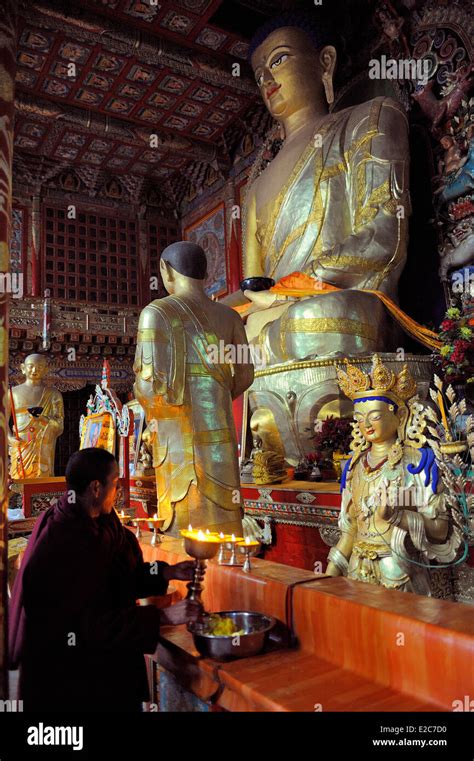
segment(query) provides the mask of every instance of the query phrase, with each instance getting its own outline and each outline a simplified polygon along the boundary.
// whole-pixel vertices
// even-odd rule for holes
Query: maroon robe
[[[122,526],[115,512],[92,519],[80,503],[69,504],[65,493],[55,507],[49,509],[32,535],[22,566],[15,582],[10,609],[10,656],[12,668],[20,663],[20,694],[25,710],[131,711],[140,709],[141,702],[149,699],[144,658],[144,653],[153,653],[158,643],[160,612],[153,606],[137,606],[136,599],[166,593],[168,582],[163,579],[162,570],[166,563],[145,564],[138,542],[132,532]]]

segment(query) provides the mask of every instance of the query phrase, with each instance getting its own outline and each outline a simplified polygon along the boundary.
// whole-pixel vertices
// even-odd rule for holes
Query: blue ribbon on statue
[[[437,492],[439,477],[439,471],[433,450],[427,446],[419,450],[421,454],[421,458],[418,465],[412,464],[408,464],[407,467],[408,472],[414,475],[420,474],[423,471],[425,475],[424,485],[427,486],[431,483],[433,493]]]
[[[351,465],[352,459],[352,455],[347,461],[344,466],[343,471],[341,477],[340,486],[340,490],[341,494],[343,490],[346,486],[346,483],[347,475],[349,471]]]
[[[367,397],[362,397],[354,400],[354,405],[358,403],[377,400],[378,401],[382,401],[394,407],[394,410],[397,411],[398,410],[398,406],[393,400],[388,397],[384,396],[365,396]]]

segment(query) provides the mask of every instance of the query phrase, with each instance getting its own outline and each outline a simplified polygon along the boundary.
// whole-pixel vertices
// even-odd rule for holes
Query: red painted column
[[[16,60],[16,46],[17,4],[16,0],[4,0],[2,6],[1,29],[2,41],[0,47],[0,274],[9,273],[9,248],[11,225],[13,140],[14,108],[14,91]],[[8,380],[8,294],[0,292],[0,381],[2,405],[0,409],[0,699],[7,698],[7,665],[6,658],[7,636],[7,542],[8,472],[7,427],[6,410],[4,404],[7,398]],[[2,277],[2,283],[7,279]]]

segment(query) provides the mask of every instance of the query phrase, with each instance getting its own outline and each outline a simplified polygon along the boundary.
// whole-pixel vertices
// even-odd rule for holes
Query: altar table
[[[297,646],[227,663],[217,662],[199,655],[185,627],[165,627],[150,668],[154,691],[161,673],[174,678],[182,689],[213,710],[250,711],[453,711],[453,702],[471,694],[474,681],[474,612],[470,606],[388,590],[342,578],[330,578],[270,561],[254,559],[252,573],[244,573],[241,568],[219,565],[210,560],[204,583],[203,601],[208,611],[231,610],[254,610],[274,616],[286,625],[297,639]],[[146,561],[165,560],[172,563],[187,559],[181,541],[167,538],[159,545],[153,547],[145,534],[141,544]],[[186,595],[185,582],[172,581],[179,594]]]

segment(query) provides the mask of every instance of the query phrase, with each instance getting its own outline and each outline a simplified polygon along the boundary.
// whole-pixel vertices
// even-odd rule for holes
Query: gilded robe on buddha
[[[373,294],[358,291],[377,290],[396,301],[398,281],[406,260],[407,221],[410,211],[408,188],[409,155],[407,121],[400,104],[388,98],[380,97],[366,103],[329,115],[315,132],[278,196],[266,207],[257,211],[257,236],[262,254],[262,263],[264,274],[277,280],[294,272],[301,272],[346,290],[322,294],[291,303],[283,315],[272,322],[270,317],[258,339],[270,363],[341,351],[349,354],[381,349],[388,350],[389,318],[380,300]]]

